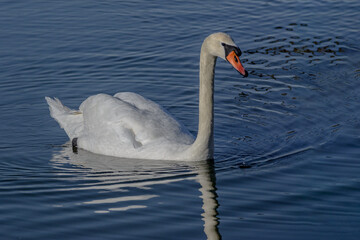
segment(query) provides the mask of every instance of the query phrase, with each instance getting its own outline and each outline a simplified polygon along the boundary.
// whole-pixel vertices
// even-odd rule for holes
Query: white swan
[[[182,124],[177,121],[159,105],[134,93],[124,92],[118,93],[113,96],[102,94],[91,96],[81,104],[79,110],[71,110],[65,106],[56,98],[45,97],[49,107],[51,116],[56,120],[65,131],[75,146],[95,153],[118,157],[145,159],[174,160],[203,160],[212,159],[214,150],[213,129],[213,106],[214,72],[217,57],[220,57],[232,64],[243,76],[248,76],[239,59],[241,52],[229,35],[222,33],[214,33],[207,37],[202,44],[200,59],[199,119],[198,132],[196,139],[188,132]]]

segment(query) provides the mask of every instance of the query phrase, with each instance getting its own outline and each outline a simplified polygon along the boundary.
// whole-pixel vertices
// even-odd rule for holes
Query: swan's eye
[[[238,47],[225,44],[226,43],[222,43],[220,44],[224,47],[225,51],[225,56],[227,56],[232,52],[234,52],[238,57],[242,55],[242,53],[240,49]],[[237,62],[240,60],[236,59],[236,63]]]

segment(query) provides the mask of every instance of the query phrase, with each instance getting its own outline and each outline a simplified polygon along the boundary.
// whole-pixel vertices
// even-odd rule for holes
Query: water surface
[[[2,239],[257,239],[359,239],[360,209],[360,97],[359,1],[260,1],[209,1],[199,3],[195,1],[119,1],[72,1],[60,2],[38,1],[2,2],[0,33],[0,235]],[[56,96],[73,109],[90,95],[102,92],[112,94],[122,91],[134,91],[163,105],[193,133],[197,133],[198,63],[201,44],[206,35],[222,30],[230,34],[243,51],[242,60],[249,73],[249,78],[243,78],[220,58],[217,63],[215,85],[215,161],[196,163],[134,160],[106,157],[82,151],[74,155],[64,132],[49,115],[44,96]]]

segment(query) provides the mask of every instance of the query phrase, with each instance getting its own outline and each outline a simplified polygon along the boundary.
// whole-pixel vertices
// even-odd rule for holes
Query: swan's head
[[[227,61],[240,73],[245,77],[249,76],[248,75],[247,71],[245,70],[240,61],[239,57],[240,57],[242,53],[240,49],[234,42],[231,37],[227,34],[219,32],[220,33],[216,33],[212,34],[206,38],[204,42],[208,52],[209,53],[214,56],[219,57]]]

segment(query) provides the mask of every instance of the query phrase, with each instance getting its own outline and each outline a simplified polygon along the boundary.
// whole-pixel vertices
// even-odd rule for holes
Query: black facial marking
[[[233,51],[235,51],[235,53],[237,56],[241,56],[242,53],[240,49],[237,47],[225,44],[226,43],[222,43],[222,46],[224,46],[225,52],[225,54],[226,58],[229,54],[230,53]]]

